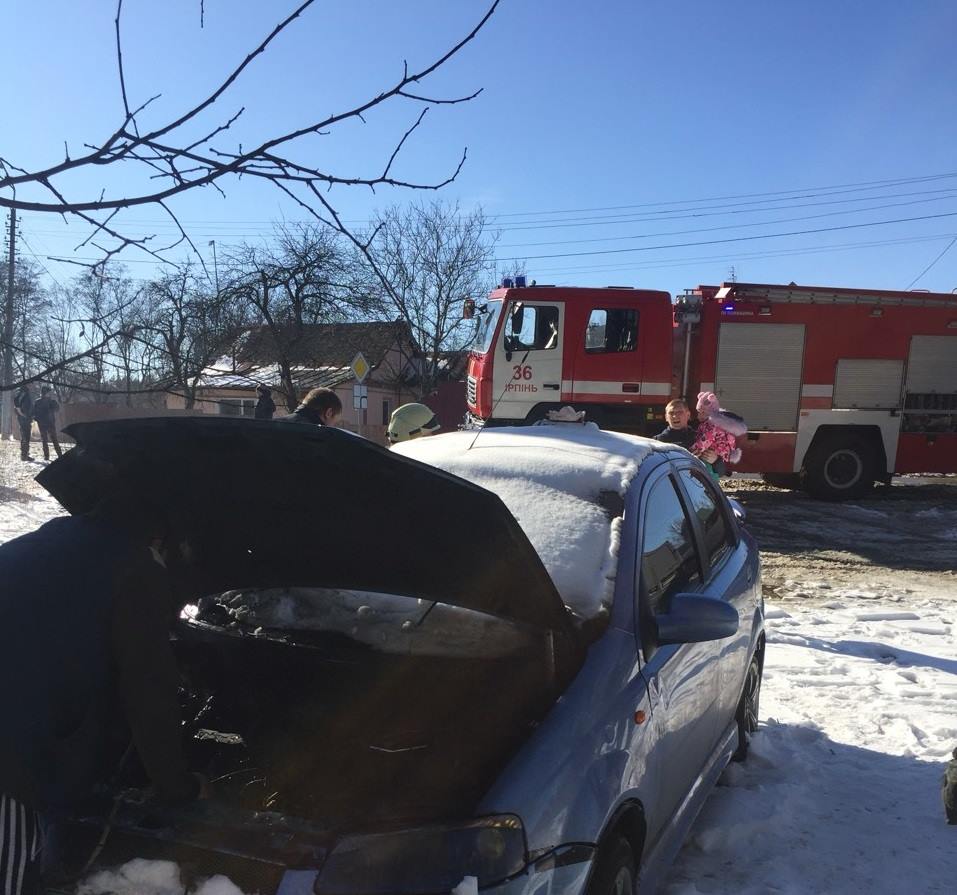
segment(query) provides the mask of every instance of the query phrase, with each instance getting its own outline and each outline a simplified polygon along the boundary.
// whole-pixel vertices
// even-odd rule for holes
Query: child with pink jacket
[[[718,455],[718,459],[709,466],[715,478],[725,473],[725,464],[734,464],[740,460],[741,452],[736,445],[736,439],[747,432],[747,427],[743,419],[737,415],[721,409],[716,395],[712,392],[699,392],[696,408],[698,420],[697,435],[691,451],[697,455],[711,449]]]

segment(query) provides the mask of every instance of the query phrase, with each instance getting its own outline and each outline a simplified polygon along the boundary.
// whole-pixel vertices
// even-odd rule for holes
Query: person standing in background
[[[32,459],[29,453],[34,406],[34,402],[28,387],[24,383],[17,391],[14,397],[14,407],[20,429],[21,443],[21,461],[28,461]]]
[[[254,415],[254,419],[271,420],[276,408],[275,402],[273,401],[269,387],[264,384],[260,383],[257,388],[258,399],[255,408]]]
[[[51,386],[42,386],[41,391],[41,397],[35,404],[33,410],[35,419],[39,428],[43,450],[44,458],[49,461],[49,449],[48,442],[52,441],[58,457],[63,455],[58,441],[57,434],[56,414],[59,409],[59,405],[52,393]]]

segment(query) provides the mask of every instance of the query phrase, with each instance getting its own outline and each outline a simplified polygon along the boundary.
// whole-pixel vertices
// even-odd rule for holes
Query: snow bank
[[[603,493],[623,496],[643,459],[653,450],[647,439],[599,430],[595,425],[556,424],[444,434],[402,443],[393,450],[450,472],[496,493],[514,515],[541,558],[565,603],[584,618],[596,615],[611,600],[617,564],[621,520],[602,503]]]

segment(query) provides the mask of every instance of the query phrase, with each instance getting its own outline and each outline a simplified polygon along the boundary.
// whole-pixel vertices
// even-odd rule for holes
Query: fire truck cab
[[[507,279],[503,287],[492,292],[486,304],[477,307],[478,329],[468,366],[467,400],[471,421],[483,426],[533,422],[544,417],[547,411],[571,404],[604,427],[653,434],[662,427],[663,407],[672,394],[672,345],[673,311],[669,293],[637,290],[626,287],[584,288],[515,285]]]

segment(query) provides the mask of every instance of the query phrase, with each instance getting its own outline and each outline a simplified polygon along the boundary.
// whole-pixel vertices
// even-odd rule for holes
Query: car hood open
[[[36,478],[71,514],[88,511],[110,493],[145,500],[166,509],[175,533],[185,535],[194,551],[192,587],[206,593],[249,587],[325,586],[403,594],[455,605],[574,636],[568,613],[542,562],[512,515],[496,495],[453,475],[399,455],[347,432],[332,428],[239,419],[183,417],[134,419],[74,424],[66,429],[78,445]]]

